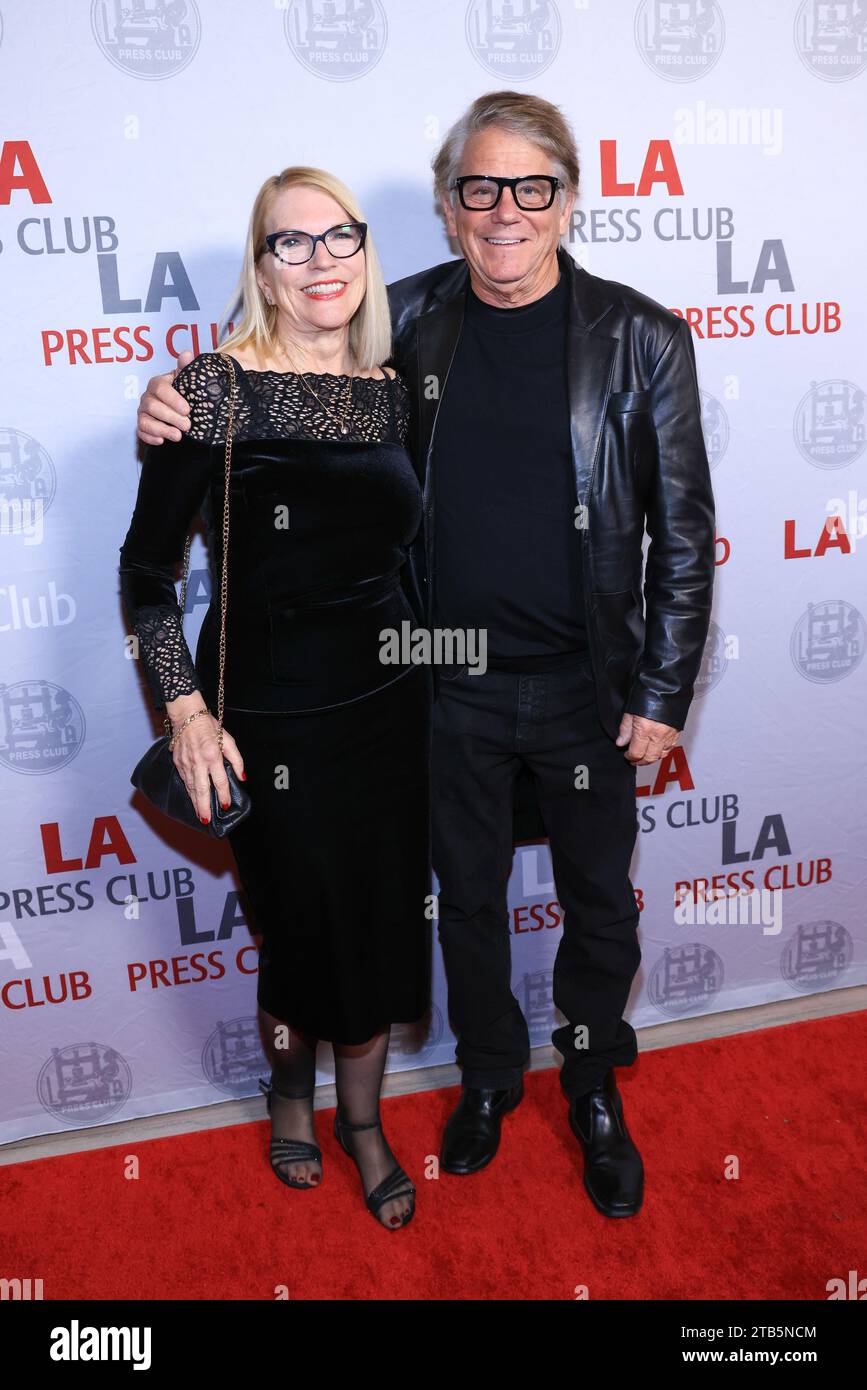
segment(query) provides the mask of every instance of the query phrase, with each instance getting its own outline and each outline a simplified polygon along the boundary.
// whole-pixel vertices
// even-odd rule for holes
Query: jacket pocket
[[[604,659],[606,663],[624,649],[632,653],[638,652],[643,645],[645,633],[645,621],[641,602],[635,588],[611,592],[594,591],[593,600],[597,615],[597,623],[604,650]]]

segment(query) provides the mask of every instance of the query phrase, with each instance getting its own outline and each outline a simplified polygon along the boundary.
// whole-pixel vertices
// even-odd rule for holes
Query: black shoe
[[[278,1137],[271,1136],[269,1151],[270,1162],[274,1172],[281,1182],[293,1188],[302,1189],[319,1187],[320,1182],[309,1182],[291,1177],[284,1171],[283,1165],[305,1161],[310,1161],[322,1166],[322,1156],[320,1148],[315,1143]],[[273,1078],[266,1082],[264,1078],[259,1077],[259,1086],[266,1098],[267,1109],[270,1115],[272,1093],[284,1094],[273,1082]],[[288,1098],[299,1099],[312,1098],[315,1093],[313,1089],[301,1096],[294,1095]]]
[[[584,1185],[596,1208],[605,1215],[612,1217],[624,1217],[636,1214],[642,1205],[644,1173],[642,1159],[626,1128],[621,1100],[612,1068],[600,1083],[584,1095],[572,1100],[569,1107],[569,1123],[584,1152]]]
[[[440,1158],[441,1168],[451,1174],[465,1175],[479,1171],[493,1159],[499,1146],[501,1120],[504,1115],[515,1109],[523,1097],[523,1079],[510,1088],[502,1090],[463,1087],[461,1099],[446,1124]]]
[[[384,1229],[400,1229],[409,1223],[415,1212],[415,1186],[392,1152],[383,1133],[383,1141],[395,1165],[383,1180],[365,1195],[365,1202],[368,1209]],[[352,1158],[361,1173],[360,1163],[345,1135],[375,1128],[382,1131],[381,1118],[377,1118],[374,1122],[353,1124],[343,1119],[338,1104],[334,1121],[334,1134],[344,1151]],[[386,1226],[379,1216],[382,1207],[388,1202],[403,1197],[409,1198],[409,1210],[403,1219],[395,1226]]]

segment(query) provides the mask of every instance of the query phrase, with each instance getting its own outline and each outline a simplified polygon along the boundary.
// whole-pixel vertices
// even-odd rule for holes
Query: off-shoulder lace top
[[[205,500],[208,479],[199,471],[173,468],[165,446],[146,447],[136,508],[120,554],[121,591],[155,708],[162,709],[166,702],[195,691],[201,685],[182,627],[182,616],[176,595],[174,571],[183,550],[166,564],[145,529],[144,516],[152,516],[159,489],[183,489],[188,513],[185,534]],[[305,373],[310,390],[295,372],[246,370],[235,360],[237,387],[232,440],[291,438],[379,442],[384,440],[406,445],[409,425],[409,396],[401,376],[353,377],[349,410],[343,417],[350,377],[328,373]],[[190,402],[190,428],[183,438],[210,445],[224,443],[228,424],[230,367],[220,353],[202,353],[176,375],[173,385]],[[141,602],[142,572],[151,602]]]

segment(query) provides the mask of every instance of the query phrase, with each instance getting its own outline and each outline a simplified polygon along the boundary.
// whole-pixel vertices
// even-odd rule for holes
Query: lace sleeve
[[[139,654],[154,704],[157,709],[163,709],[167,701],[195,692],[201,684],[187,643],[184,636],[179,606],[175,605],[145,605],[140,608],[132,623],[139,645]]]
[[[191,428],[180,441],[146,447],[134,513],[120,553],[119,573],[122,600],[131,628],[138,639],[139,655],[154,705],[159,711],[168,701],[197,690],[200,685],[193,659],[183,634],[182,619],[175,588],[175,570],[183,555],[185,540],[194,519],[206,500],[211,468],[210,441],[219,428],[221,413],[228,398],[228,383],[221,365],[207,362],[210,353],[194,360],[175,377],[174,385],[191,403]],[[222,373],[221,397],[217,373]]]
[[[191,426],[185,437],[208,443],[225,438],[228,421],[228,411],[230,387],[228,372],[234,369],[225,362],[223,355],[215,352],[201,354],[175,375],[173,386],[189,402],[191,409]]]

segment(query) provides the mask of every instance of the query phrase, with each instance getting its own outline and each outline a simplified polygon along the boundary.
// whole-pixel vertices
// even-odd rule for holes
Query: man
[[[426,518],[411,559],[429,627],[487,634],[487,666],[483,674],[466,666],[438,670],[432,746],[433,860],[439,883],[439,929],[463,1083],[461,1099],[446,1127],[440,1164],[450,1174],[479,1172],[497,1153],[502,1117],[520,1103],[529,1048],[528,1027],[512,990],[506,890],[513,852],[513,814],[517,789],[529,778],[550,848],[564,923],[553,974],[554,1002],[567,1021],[554,1032],[570,1124],[584,1154],[584,1184],[597,1209],[612,1217],[635,1215],[643,1200],[644,1165],[626,1127],[613,1067],[631,1065],[637,1054],[635,1032],[622,1016],[640,959],[637,907],[628,871],[636,837],[635,768],[653,763],[674,745],[686,719],[709,627],[714,565],[714,511],[690,331],[684,320],[630,287],[587,274],[561,247],[577,193],[579,172],[573,134],[558,108],[534,95],[499,91],[477,99],[449,132],[434,161],[435,183],[448,230],[464,255],[390,286],[395,362],[414,395],[411,447],[424,491]],[[182,424],[184,407],[166,377],[152,379],[140,409],[139,436],[154,443]],[[642,582],[644,529],[651,541]]]

